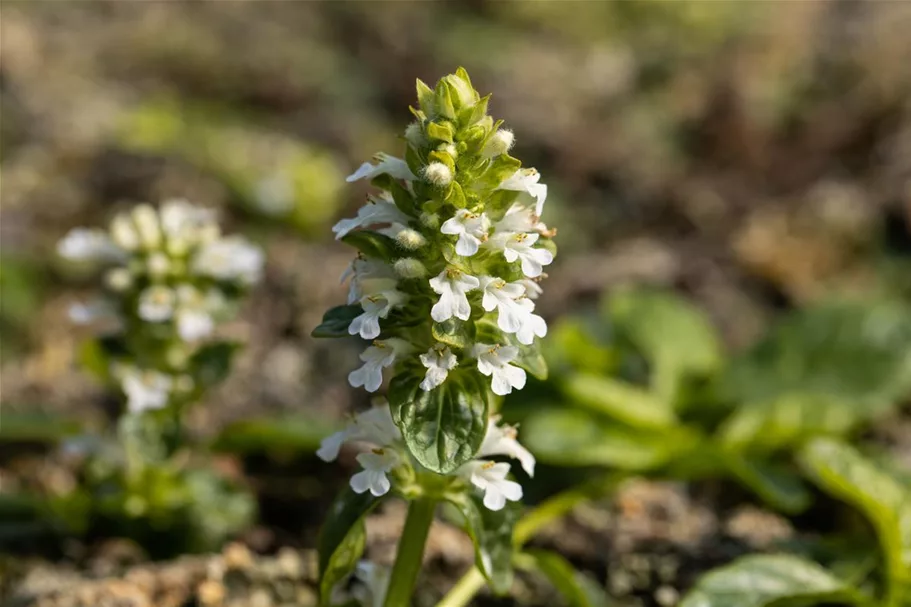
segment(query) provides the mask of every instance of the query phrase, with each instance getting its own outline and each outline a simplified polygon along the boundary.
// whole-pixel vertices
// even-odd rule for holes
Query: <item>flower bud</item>
[[[439,151],[448,154],[454,161],[458,156],[458,152],[455,145],[451,143],[441,144],[437,149]]]
[[[434,213],[422,213],[419,218],[420,223],[425,227],[433,230],[437,230],[440,226],[440,218],[438,214]]]
[[[426,139],[424,135],[422,127],[416,120],[408,125],[405,130],[405,138],[407,142],[417,149],[426,143]]]
[[[425,237],[419,232],[410,228],[406,228],[398,232],[395,239],[402,248],[409,250],[414,250],[423,247],[427,242]]]
[[[431,162],[424,168],[424,176],[427,181],[438,187],[444,187],[448,185],[452,182],[452,172],[450,168],[441,162]]]
[[[427,270],[423,263],[416,259],[412,258],[403,258],[396,261],[393,267],[397,275],[404,279],[424,278],[427,274]]]
[[[509,151],[512,147],[515,141],[515,137],[511,131],[506,129],[500,129],[490,137],[486,144],[483,152],[485,157],[492,158],[503,154]]]
[[[166,276],[171,268],[170,260],[168,258],[165,254],[156,251],[149,255],[146,262],[149,275],[156,278],[160,278]]]
[[[125,250],[130,251],[136,250],[140,244],[139,237],[129,216],[125,214],[119,214],[111,221],[110,228],[111,237],[116,244]]]
[[[140,204],[132,211],[132,218],[141,242],[148,250],[156,249],[161,246],[162,238],[158,215],[152,206],[146,204]]]
[[[114,268],[106,272],[104,276],[104,281],[107,287],[113,291],[119,293],[127,291],[133,285],[133,276],[129,270],[120,266],[119,268]]]

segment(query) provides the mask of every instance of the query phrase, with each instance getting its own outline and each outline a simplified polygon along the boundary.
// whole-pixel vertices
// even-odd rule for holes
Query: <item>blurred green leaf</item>
[[[369,491],[358,495],[350,487],[346,487],[333,504],[324,520],[317,543],[320,583],[320,605],[325,606],[330,605],[332,592],[336,585],[344,579],[353,571],[363,552],[366,544],[366,536],[364,518],[384,498],[373,496]]]
[[[864,457],[850,445],[831,439],[819,438],[808,443],[799,454],[799,460],[810,478],[825,491],[855,507],[864,514],[876,530],[886,563],[890,595],[894,599],[900,588],[906,593],[911,581],[911,493],[889,474]]]
[[[208,389],[218,384],[226,378],[231,369],[231,362],[235,354],[242,345],[235,342],[214,342],[203,346],[193,354],[189,365],[197,382],[197,389]]]
[[[875,304],[833,303],[809,308],[792,313],[781,321],[754,347],[732,363],[720,386],[722,394],[733,401],[764,406],[790,394],[821,397],[819,404],[846,403],[852,406],[856,419],[869,419],[886,411],[911,390],[911,311],[906,305],[890,303]]]
[[[636,386],[607,377],[602,377],[587,373],[575,373],[566,378],[562,384],[563,391],[575,404],[638,428],[666,428],[675,425],[676,420],[669,403],[663,403],[650,393]]]
[[[763,607],[810,606],[825,603],[838,603],[858,604],[864,602],[858,592],[812,561],[789,555],[753,555],[741,558],[726,566],[716,569],[703,576],[681,602],[679,607]]]
[[[605,323],[582,317],[569,317],[558,320],[545,342],[545,353],[552,366],[568,367],[577,370],[600,374],[612,372],[617,364],[619,355],[616,350],[600,343],[597,337],[608,329]]]
[[[521,504],[508,501],[502,510],[492,511],[483,505],[478,495],[459,492],[444,496],[446,500],[454,506],[462,516],[465,530],[471,538],[475,549],[476,565],[488,581],[495,594],[502,595],[509,591],[513,575],[512,564],[514,552],[513,543],[513,529],[521,513]]]
[[[0,442],[29,442],[52,443],[77,434],[82,430],[79,422],[75,420],[62,418],[58,416],[42,412],[28,412],[10,411],[7,405],[1,405],[2,413],[0,417]]]
[[[727,470],[739,481],[754,492],[767,503],[778,510],[791,514],[796,514],[805,510],[811,504],[811,495],[799,476],[788,469],[763,460],[747,457],[731,451],[721,451],[717,456]]]
[[[441,323],[434,322],[432,325],[432,334],[435,340],[455,348],[462,349],[468,347],[473,340],[473,336],[474,324],[463,321],[453,317]]]
[[[564,558],[555,552],[537,549],[530,549],[517,556],[517,566],[543,574],[564,598],[568,607],[606,607],[609,603],[608,599],[603,590],[593,583],[586,583],[584,575],[576,571],[572,565]]]
[[[338,430],[336,426],[325,420],[310,417],[297,416],[278,419],[274,418],[248,419],[235,422],[226,427],[213,442],[212,449],[216,451],[242,453],[282,451],[306,453],[314,452],[319,446],[323,438]]]
[[[722,349],[716,330],[700,310],[688,302],[672,294],[652,291],[634,290],[614,294],[605,303],[607,313],[621,333],[627,337],[649,360],[652,366],[652,383],[655,391],[664,402],[674,402],[680,381],[686,376],[707,376],[715,372],[721,364]]]
[[[528,416],[522,423],[522,441],[540,461],[550,464],[569,466],[605,466],[628,470],[651,470],[663,466],[680,453],[692,448],[695,438],[685,430],[676,428],[662,431],[649,431],[611,424],[586,411],[562,408],[542,408]]]

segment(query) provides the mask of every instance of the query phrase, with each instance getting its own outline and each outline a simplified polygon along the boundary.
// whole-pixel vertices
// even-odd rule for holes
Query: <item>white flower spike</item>
[[[425,391],[430,391],[442,384],[446,379],[450,370],[454,369],[458,364],[457,358],[448,347],[440,347],[439,345],[432,348],[425,353],[420,355],[420,361],[427,369],[424,379],[420,384],[420,388]]]
[[[459,236],[455,249],[457,254],[466,257],[475,255],[483,241],[487,240],[490,227],[490,221],[484,213],[472,213],[464,209],[459,209],[454,216],[442,224],[440,230],[443,234]]]
[[[437,322],[442,322],[453,317],[466,321],[470,318],[471,310],[466,293],[477,288],[480,284],[478,278],[468,275],[457,269],[451,267],[444,270],[436,277],[430,280],[430,287],[441,296],[431,310],[431,317]]]
[[[364,163],[352,174],[347,177],[346,181],[350,183],[364,178],[371,179],[382,174],[387,174],[396,179],[400,179],[408,181],[413,181],[415,177],[408,167],[404,160],[390,156],[384,153],[378,153],[375,157],[377,164]]]
[[[518,356],[518,348],[511,346],[506,346],[478,343],[474,347],[474,354],[478,361],[478,369],[483,375],[492,377],[492,390],[496,395],[504,396],[511,393],[513,389],[522,389],[526,382],[526,374],[524,370],[509,363]]]

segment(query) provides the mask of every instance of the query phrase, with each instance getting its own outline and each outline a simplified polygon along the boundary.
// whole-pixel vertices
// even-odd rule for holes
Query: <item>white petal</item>
[[[488,486],[484,493],[483,503],[485,507],[492,511],[500,511],[505,505],[506,499],[502,492],[496,486]]]
[[[454,313],[455,298],[452,291],[446,291],[440,295],[440,297],[436,304],[431,308],[431,316],[434,321],[438,322],[442,322],[451,318]]]
[[[348,432],[344,430],[335,433],[323,439],[321,442],[320,448],[316,451],[316,455],[322,460],[326,462],[334,461],[337,458],[341,448],[348,436]]]
[[[480,240],[477,238],[469,234],[463,233],[460,236],[455,249],[458,255],[467,257],[476,254],[480,245]]]

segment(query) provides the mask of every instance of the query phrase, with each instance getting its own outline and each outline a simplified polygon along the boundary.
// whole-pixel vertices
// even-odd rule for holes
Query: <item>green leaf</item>
[[[833,439],[819,438],[808,443],[798,455],[798,459],[812,481],[825,491],[857,508],[867,517],[876,530],[886,563],[890,584],[897,586],[911,584],[911,493],[889,474],[864,457],[851,446]]]
[[[507,502],[503,509],[496,511],[491,511],[483,505],[481,497],[475,493],[455,493],[444,496],[446,500],[453,504],[463,517],[465,530],[471,538],[475,549],[476,565],[488,581],[494,594],[503,595],[509,591],[513,576],[512,563],[514,554],[513,531],[521,512],[521,505],[515,502]]]
[[[856,590],[848,586],[814,562],[790,555],[752,555],[739,559],[728,565],[714,570],[703,576],[681,602],[679,607],[726,607],[809,606],[825,603],[845,603],[856,604],[863,599]]]
[[[240,347],[240,343],[232,342],[215,342],[204,346],[195,352],[190,361],[189,365],[193,372],[197,389],[208,389],[224,380],[230,372],[233,357]]]
[[[487,115],[489,100],[491,96],[487,95],[471,106],[462,109],[459,114],[459,122],[464,127],[469,127],[478,123],[484,119]]]
[[[410,192],[396,179],[387,174],[381,174],[371,179],[371,184],[380,189],[386,190],[390,192],[394,202],[401,211],[408,215],[415,215],[416,207],[416,203]]]
[[[567,466],[605,466],[628,470],[649,470],[659,468],[669,462],[675,455],[692,447],[694,437],[682,429],[665,430],[658,432],[632,428],[609,423],[586,411],[562,408],[545,408],[535,411],[522,422],[522,442],[544,463]]]
[[[54,443],[80,432],[80,424],[77,420],[63,419],[57,416],[42,412],[9,411],[9,404],[1,405],[2,413],[0,417],[0,442],[19,442]]]
[[[388,394],[393,417],[401,429],[406,445],[413,456],[425,467],[440,474],[448,474],[474,457],[483,441],[489,414],[489,393],[486,380],[475,371],[458,369],[453,371],[442,385],[428,392],[419,388],[422,377],[408,373],[401,373],[392,380]]]
[[[854,303],[831,303],[805,309],[788,315],[751,349],[732,363],[720,386],[722,394],[734,402],[771,403],[788,394],[816,395],[825,398],[824,403],[848,402],[858,420],[870,419],[887,411],[911,389],[911,310],[904,304],[883,303],[874,305]]]
[[[444,141],[448,143],[453,143],[453,129],[450,123],[446,122],[439,123],[435,122],[428,122],[425,127],[426,132],[428,137],[435,140]]]
[[[109,378],[112,363],[122,357],[127,355],[129,350],[122,335],[108,335],[84,342],[81,347],[78,358],[83,367],[100,380],[105,381]]]
[[[675,415],[668,404],[663,403],[650,393],[634,385],[610,378],[586,373],[576,373],[569,376],[564,382],[562,387],[565,394],[579,405],[594,411],[608,416],[638,428],[666,428],[676,424]]]
[[[479,181],[483,186],[491,188],[496,188],[505,180],[513,175],[521,166],[521,162],[517,159],[510,156],[504,153],[491,160],[486,170],[481,177]]]
[[[368,257],[375,258],[389,263],[398,256],[397,249],[397,245],[393,239],[385,235],[367,230],[358,230],[349,233],[341,238],[342,241],[356,248],[361,252]]]
[[[813,435],[844,435],[859,422],[856,404],[826,395],[802,394],[783,394],[773,401],[743,405],[727,418],[719,431],[719,438],[726,446],[737,449],[772,450],[795,445]]]
[[[592,583],[586,583],[586,578],[579,572],[564,558],[555,552],[538,549],[530,549],[517,556],[516,563],[519,567],[527,570],[536,571],[544,575],[563,597],[568,607],[603,607],[608,605],[608,599],[603,590],[599,587]]]
[[[359,495],[347,486],[333,504],[326,516],[317,542],[320,582],[320,605],[325,606],[329,605],[332,592],[335,586],[353,571],[364,550],[366,539],[364,520],[366,516],[383,498],[373,496],[369,491]]]
[[[435,112],[434,91],[429,86],[419,79],[416,79],[416,87],[417,99],[421,110],[429,116],[434,114]]]
[[[789,514],[797,514],[809,507],[812,498],[807,488],[798,476],[790,471],[762,460],[750,458],[728,450],[719,452],[716,457],[736,479],[753,491],[766,502],[773,507]]]
[[[440,80],[437,85],[434,91],[434,106],[438,115],[453,121],[456,117],[456,113],[450,88],[444,80]]]
[[[217,437],[212,446],[213,450],[222,452],[245,453],[281,451],[310,453],[318,449],[323,438],[338,430],[336,426],[314,416],[295,415],[294,417],[249,419],[241,420],[228,425]]]
[[[356,305],[346,305],[333,307],[326,312],[320,325],[313,329],[311,336],[315,338],[328,338],[349,337],[348,329],[353,319],[363,313],[362,306]]]
[[[474,339],[472,332],[474,324],[453,317],[441,323],[432,323],[432,336],[438,341],[454,348],[463,349],[472,343]]]
[[[639,290],[616,293],[606,302],[608,314],[618,328],[651,363],[654,390],[664,402],[675,402],[680,382],[686,376],[707,376],[716,371],[721,362],[721,346],[715,329],[701,311],[688,302],[670,293]]]
[[[461,186],[458,182],[454,181],[447,187],[447,192],[445,198],[447,202],[457,208],[463,208],[466,206],[467,202],[464,192]]]

